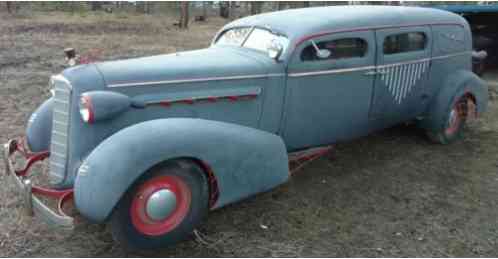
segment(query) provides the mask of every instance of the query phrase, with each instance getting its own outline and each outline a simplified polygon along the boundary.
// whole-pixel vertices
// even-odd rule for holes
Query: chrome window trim
[[[361,71],[364,70],[381,69],[399,66],[410,64],[425,62],[435,60],[450,58],[463,55],[470,55],[471,53],[470,51],[461,52],[452,54],[439,56],[428,58],[419,59],[407,61],[375,66],[367,66],[350,68],[340,69],[323,70],[306,72],[290,73],[287,75],[290,77],[298,77],[309,76],[322,75],[342,73]]]

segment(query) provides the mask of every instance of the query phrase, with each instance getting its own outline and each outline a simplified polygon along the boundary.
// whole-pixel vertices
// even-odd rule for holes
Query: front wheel
[[[154,167],[136,182],[123,197],[112,214],[110,224],[114,239],[126,247],[133,249],[154,249],[172,245],[187,238],[206,215],[208,210],[208,201],[209,193],[205,174],[196,164],[188,161],[171,161],[166,164]]]

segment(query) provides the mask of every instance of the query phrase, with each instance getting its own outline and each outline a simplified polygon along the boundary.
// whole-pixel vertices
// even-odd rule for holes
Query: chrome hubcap
[[[165,220],[175,210],[177,202],[176,196],[173,192],[168,189],[160,189],[152,194],[147,201],[146,206],[146,212],[149,218],[155,221]]]
[[[450,113],[449,119],[448,123],[450,128],[455,127],[457,123],[458,119],[458,111],[456,109],[452,109]]]

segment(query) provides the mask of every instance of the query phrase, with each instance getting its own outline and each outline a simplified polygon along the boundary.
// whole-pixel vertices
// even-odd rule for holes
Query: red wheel
[[[462,125],[462,124],[465,120],[464,113],[461,102],[460,101],[456,103],[455,104],[448,115],[448,119],[447,126],[445,129],[445,135],[449,137],[454,135],[458,132]],[[465,106],[466,102],[464,102]]]
[[[149,249],[159,248],[174,244],[187,238],[206,215],[208,210],[209,191],[205,174],[196,164],[188,161],[178,160],[180,161],[171,161],[157,166],[151,169],[132,186],[119,203],[111,217],[111,227],[114,239],[126,247],[134,249]]]
[[[435,132],[431,131],[428,131],[427,134],[432,141],[436,143],[443,144],[448,144],[452,142],[461,137],[465,124],[467,118],[468,108],[468,104],[471,100],[470,101],[466,95],[459,97],[453,102],[447,112],[446,116],[442,116],[443,121],[440,124],[444,126],[440,130]]]
[[[133,198],[130,210],[131,220],[136,229],[140,232],[146,235],[157,236],[167,233],[179,225],[186,216],[190,208],[192,196],[190,189],[184,181],[179,177],[166,175],[152,178],[148,180],[138,187],[137,193]]]

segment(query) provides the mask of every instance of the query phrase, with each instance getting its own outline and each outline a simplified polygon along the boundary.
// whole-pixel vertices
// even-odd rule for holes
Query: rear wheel
[[[111,229],[115,240],[126,247],[133,249],[151,249],[169,246],[187,238],[206,215],[208,210],[208,199],[209,195],[207,182],[204,172],[196,164],[189,161],[178,160],[154,167],[135,183],[125,195],[117,206],[111,217]]]
[[[429,131],[428,130],[427,134],[432,141],[436,143],[443,144],[448,144],[453,142],[461,138],[462,136],[467,118],[468,110],[468,102],[472,102],[468,97],[462,96],[452,103],[451,107],[449,107],[447,115],[444,118],[444,127],[437,132]]]

